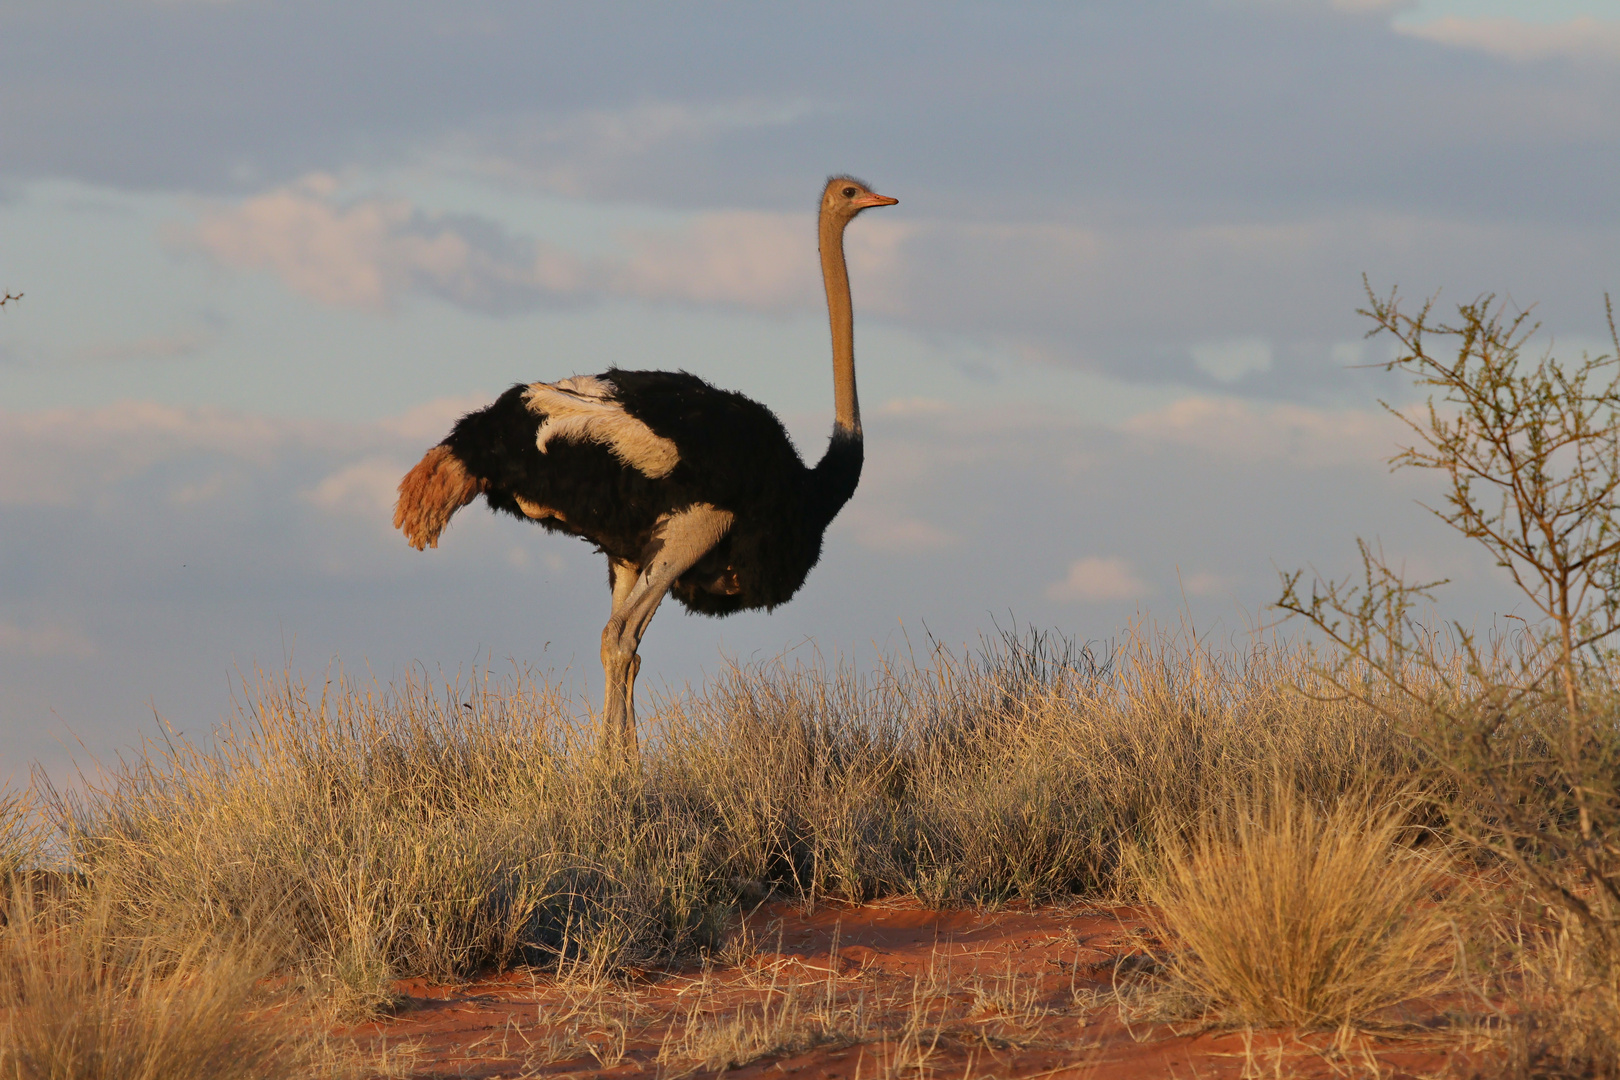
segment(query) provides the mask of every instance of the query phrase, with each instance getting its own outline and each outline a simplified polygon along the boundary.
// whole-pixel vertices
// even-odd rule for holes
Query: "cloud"
[[[216,471],[199,481],[182,484],[171,489],[168,495],[168,501],[171,505],[180,506],[208,501],[218,498],[226,493],[232,481],[232,476],[226,472]]]
[[[427,402],[401,414],[366,423],[283,419],[212,407],[183,408],[133,400],[102,408],[0,413],[0,508],[123,505],[121,496],[154,498],[148,477],[159,476],[159,500],[174,508],[217,500],[296,461],[287,493],[325,513],[390,521],[397,483],[422,448],[445,436],[455,419],[488,400],[454,396]]]
[[[1417,7],[1420,0],[1227,0],[1235,5],[1255,8],[1264,11],[1267,7],[1277,10],[1300,9],[1328,9],[1353,15],[1368,16],[1385,16]]]
[[[923,396],[896,398],[884,402],[878,410],[881,414],[889,416],[933,416],[949,414],[955,411],[951,404],[941,399]]]
[[[1336,9],[1358,14],[1389,14],[1416,6],[1417,0],[1331,0],[1331,6]]]
[[[1263,373],[1271,369],[1273,361],[1272,346],[1262,338],[1248,337],[1194,345],[1191,350],[1192,358],[1199,369],[1218,381],[1225,383],[1235,382],[1250,374]]]
[[[578,198],[680,208],[802,206],[807,179],[849,165],[905,184],[893,193],[945,217],[1083,221],[1096,210],[1141,220],[1258,219],[1421,202],[1500,218],[1507,212],[1569,220],[1607,203],[1604,167],[1554,169],[1567,116],[1596,117],[1598,137],[1613,132],[1612,86],[1566,73],[1447,62],[1436,46],[1390,30],[1383,1],[1035,5],[989,21],[979,5],[941,2],[923,22],[907,9],[833,3],[814,21],[785,8],[693,3],[662,10],[613,2],[566,7],[482,4],[450,16],[434,4],[358,0],[287,17],[278,4],[183,5],[113,3],[88,22],[71,4],[43,4],[8,28],[12,51],[0,69],[0,100],[28,103],[4,115],[7,170],[14,177],[65,177],[172,191],[237,191],[363,160],[385,169],[439,165]]]
[[[229,205],[207,206],[194,225],[169,230],[170,245],[200,251],[223,268],[270,271],[293,291],[327,305],[382,312],[396,307],[408,293],[432,295],[472,309],[500,313],[552,302],[612,298],[727,306],[777,313],[817,307],[823,302],[813,220],[809,215],[737,211],[698,214],[671,228],[623,230],[616,253],[585,255],[514,233],[491,221],[467,215],[433,215],[400,198],[343,199],[332,176],[317,173],[290,185]],[[894,275],[907,231],[903,226],[863,225],[848,240],[850,261],[878,287],[866,286],[868,305],[882,305],[881,282]]]
[[[136,401],[95,409],[62,409],[23,413],[0,413],[0,505],[69,505],[98,490],[144,472],[163,460],[200,452],[262,462],[290,438],[313,433],[313,424],[283,421],[208,407],[180,407]]]
[[[71,506],[102,498],[152,471],[173,466],[181,469],[167,486],[166,500],[175,506],[217,498],[246,473],[260,472],[292,456],[313,456],[327,466],[322,478],[302,491],[307,502],[324,510],[372,512],[392,506],[393,488],[407,467],[405,455],[419,453],[423,443],[444,436],[456,417],[488,401],[468,398],[446,398],[422,404],[399,415],[368,423],[283,419],[213,407],[178,407],[142,401],[128,401],[97,409],[64,409],[0,414],[0,507]]]
[[[1305,468],[1371,463],[1390,458],[1404,429],[1389,415],[1369,410],[1328,410],[1288,404],[1259,404],[1231,398],[1188,397],[1162,409],[1138,415],[1120,425],[1122,431],[1150,440],[1187,446],[1212,455],[1246,461],[1286,461]]]
[[[444,437],[459,417],[489,404],[489,398],[480,396],[454,396],[435,399],[413,407],[403,413],[377,421],[377,426],[388,433],[410,442],[435,441]]]
[[[615,183],[652,155],[684,151],[710,144],[724,137],[793,126],[822,110],[808,98],[773,99],[753,97],[710,102],[648,101],[618,108],[591,108],[569,115],[518,115],[477,124],[444,140],[450,152],[474,158],[481,172],[506,180],[516,180],[570,197],[586,198]]]
[[[398,485],[409,466],[396,459],[369,457],[344,467],[327,476],[305,493],[310,502],[334,513],[351,514],[386,522],[391,520]]]
[[[1452,47],[1487,53],[1521,63],[1557,59],[1620,61],[1620,22],[1586,15],[1558,23],[1532,22],[1508,17],[1486,18],[1467,18],[1454,15],[1414,24],[1397,24],[1397,30],[1404,34]]]
[[[183,360],[195,356],[216,345],[219,340],[218,329],[178,329],[170,333],[152,335],[126,340],[115,340],[75,347],[49,346],[37,339],[24,347],[0,343],[0,366],[22,369],[64,368],[142,362]]]
[[[1188,595],[1198,597],[1212,597],[1230,594],[1235,591],[1237,583],[1232,576],[1203,571],[1188,574],[1181,578],[1181,587]]]
[[[1092,224],[1063,221],[997,224],[914,217],[893,220],[904,228],[884,261],[856,277],[858,310],[920,327],[972,335],[1014,352],[1048,356],[1053,362],[1099,368],[1133,381],[1185,381],[1196,369],[1226,381],[1268,371],[1272,380],[1306,366],[1297,359],[1310,352],[1311,379],[1338,376],[1320,362],[1335,341],[1349,340],[1365,328],[1356,314],[1364,271],[1377,288],[1399,280],[1422,292],[1443,286],[1459,297],[1491,289],[1553,300],[1582,279],[1606,280],[1617,236],[1612,228],[1553,229],[1510,218],[1480,222],[1440,212],[1391,214],[1348,209],[1339,213],[1269,221],[1143,222],[1097,213]],[[1500,270],[1507,252],[1514,253],[1510,271]]]
[[[609,291],[615,294],[646,299],[675,299],[704,304],[726,304],[759,310],[786,310],[808,307],[814,300],[820,283],[814,233],[807,215],[796,216],[749,212],[704,214],[682,230],[637,231],[625,237],[628,254],[612,276]]]
[[[496,310],[541,293],[564,294],[579,289],[581,266],[511,235],[495,224],[476,218],[428,217],[403,199],[377,198],[348,201],[337,199],[337,182],[326,174],[313,174],[294,184],[246,200],[235,206],[206,208],[192,228],[170,230],[171,244],[199,249],[222,267],[271,271],[294,291],[328,305],[380,311],[390,308],[404,292],[419,291],[475,308]]]
[[[194,355],[213,345],[218,339],[218,332],[197,330],[183,330],[168,334],[154,335],[132,340],[85,347],[72,352],[63,358],[68,362],[90,364],[183,359]]]
[[[670,300],[730,306],[774,313],[822,309],[825,304],[813,218],[809,213],[789,214],[736,211],[698,214],[678,228],[659,231],[636,230],[622,236],[625,252],[621,260],[604,266],[605,294],[656,301]],[[897,300],[885,286],[903,270],[903,245],[912,234],[910,226],[867,216],[846,235],[846,254],[860,288],[862,310],[894,310]]]
[[[94,642],[78,631],[50,625],[25,627],[0,619],[0,654],[6,653],[34,657],[55,657],[88,658],[97,652]]]
[[[898,554],[919,554],[957,546],[962,541],[956,534],[915,516],[869,503],[848,508],[843,516],[847,518],[845,525],[852,529],[859,544],[869,550]]]
[[[1611,228],[1551,229],[1512,219],[1485,222],[1428,214],[1357,211],[1289,220],[1170,223],[1117,219],[1007,223],[870,214],[850,230],[847,242],[858,311],[932,333],[966,335],[999,353],[1046,356],[1051,362],[1104,370],[1134,382],[1227,382],[1265,375],[1268,386],[1338,379],[1342,364],[1328,352],[1363,328],[1355,315],[1364,270],[1375,284],[1412,280],[1420,290],[1443,284],[1457,295],[1492,289],[1549,299],[1549,282],[1604,278],[1617,235]],[[617,300],[783,314],[820,312],[823,304],[812,214],[733,210],[689,214],[662,226],[626,225],[592,248],[517,232],[488,218],[435,212],[403,198],[344,196],[331,176],[320,174],[237,202],[206,204],[190,226],[171,228],[168,241],[231,269],[272,273],[293,291],[327,305],[385,313],[426,295],[490,315]],[[1491,270],[1508,250],[1515,254],[1508,278]],[[615,210],[597,205],[579,209],[612,222]]]
[[[1063,602],[1088,602],[1128,600],[1145,596],[1151,591],[1148,585],[1137,577],[1128,561],[1122,558],[1086,557],[1072,562],[1065,578],[1048,586],[1046,592],[1047,599]]]

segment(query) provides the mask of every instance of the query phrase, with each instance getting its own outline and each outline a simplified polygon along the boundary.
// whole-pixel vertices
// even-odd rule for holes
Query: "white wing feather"
[[[652,479],[659,479],[671,473],[680,459],[674,442],[655,433],[643,423],[627,413],[613,395],[617,391],[610,381],[592,376],[575,376],[553,383],[538,383],[529,385],[526,401],[529,408],[545,417],[538,431],[537,447],[544,454],[550,441],[596,442],[605,446],[623,463]]]

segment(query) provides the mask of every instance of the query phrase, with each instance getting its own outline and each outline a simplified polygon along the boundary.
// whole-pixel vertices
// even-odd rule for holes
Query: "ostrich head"
[[[822,213],[847,221],[866,208],[898,204],[897,199],[877,194],[861,181],[849,176],[835,176],[829,178],[822,198]]]

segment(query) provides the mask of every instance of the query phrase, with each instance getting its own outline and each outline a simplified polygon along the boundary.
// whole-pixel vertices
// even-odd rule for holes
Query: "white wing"
[[[609,381],[592,376],[574,376],[551,384],[539,383],[529,385],[526,401],[529,408],[545,417],[538,430],[537,447],[544,454],[550,441],[596,442],[609,448],[620,461],[652,479],[665,478],[675,467],[680,458],[674,442],[655,433],[643,423],[627,413],[613,395],[617,390]]]

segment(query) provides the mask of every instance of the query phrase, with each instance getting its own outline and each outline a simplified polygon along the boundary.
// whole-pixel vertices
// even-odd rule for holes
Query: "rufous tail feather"
[[[485,483],[472,476],[448,446],[440,444],[428,451],[400,482],[393,522],[395,527],[403,531],[410,545],[418,550],[437,546],[438,538],[456,511],[470,502],[485,489]]]

